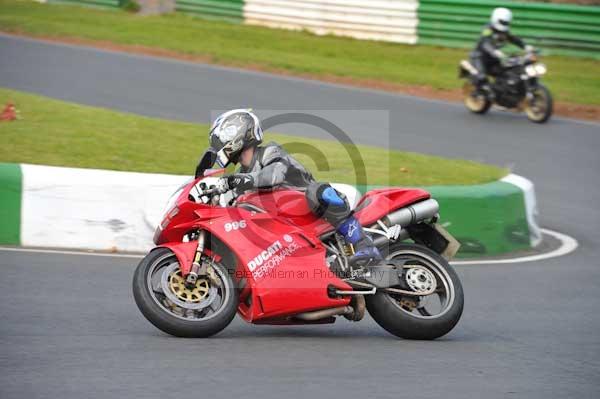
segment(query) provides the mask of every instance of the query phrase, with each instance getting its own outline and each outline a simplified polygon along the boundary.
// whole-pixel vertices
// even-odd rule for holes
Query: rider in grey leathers
[[[382,258],[369,235],[365,233],[358,221],[354,216],[344,195],[340,193],[328,184],[316,182],[311,173],[279,145],[273,142],[261,146],[263,134],[258,117],[250,110],[236,108],[219,116],[212,125],[209,137],[210,145],[217,153],[217,162],[222,168],[232,163],[241,165],[236,173],[222,178],[218,181],[217,186],[221,191],[234,190],[240,193],[248,190],[265,189],[276,187],[287,187],[304,191],[311,211],[331,223],[349,244],[353,245],[355,252],[349,261],[352,266],[364,266],[380,262]]]

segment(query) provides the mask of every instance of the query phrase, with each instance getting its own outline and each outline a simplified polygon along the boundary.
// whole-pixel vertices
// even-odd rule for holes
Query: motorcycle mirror
[[[205,171],[213,166],[217,158],[217,152],[212,148],[208,148],[200,159],[196,168],[195,174],[195,178],[203,176]]]

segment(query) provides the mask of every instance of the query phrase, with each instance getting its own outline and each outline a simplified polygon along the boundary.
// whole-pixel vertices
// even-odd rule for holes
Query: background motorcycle
[[[544,123],[551,117],[553,110],[553,101],[550,91],[539,81],[541,76],[545,74],[547,70],[545,65],[537,62],[539,58],[535,52],[529,52],[524,55],[509,57],[499,68],[499,72],[495,78],[490,78],[489,86],[492,92],[481,90],[475,83],[478,71],[468,60],[461,60],[460,65],[459,77],[467,79],[463,87],[464,103],[469,110],[478,114],[485,114],[494,103],[508,109],[524,110],[529,120],[538,123]]]
[[[224,329],[233,320],[236,310],[245,321],[258,324],[314,324],[333,323],[339,315],[353,321],[362,320],[366,308],[377,323],[392,334],[409,339],[434,339],[448,333],[460,319],[464,301],[461,283],[448,261],[458,250],[459,244],[437,224],[439,204],[423,190],[387,189],[372,190],[363,197],[348,191],[347,196],[356,198],[355,216],[374,235],[376,244],[388,260],[387,265],[371,266],[358,271],[349,269],[348,259],[354,249],[345,243],[330,224],[314,215],[309,209],[303,192],[284,189],[253,192],[236,198],[231,192],[221,193],[210,184],[214,171],[204,171],[214,162],[214,154],[206,152],[196,172],[197,178],[179,189],[170,200],[163,220],[157,228],[154,240],[157,245],[139,264],[133,277],[133,294],[140,311],[155,326],[172,335],[184,337],[207,337]]]

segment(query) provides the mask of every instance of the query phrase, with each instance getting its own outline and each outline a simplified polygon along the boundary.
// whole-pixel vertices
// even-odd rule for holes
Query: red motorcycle
[[[356,217],[370,234],[386,259],[386,263],[354,270],[347,265],[354,248],[345,243],[330,224],[311,213],[303,192],[286,189],[253,192],[236,197],[232,192],[221,193],[210,183],[217,171],[209,169],[214,163],[214,154],[207,152],[200,162],[194,180],[177,190],[169,202],[164,218],[156,230],[154,241],[157,246],[138,265],[133,278],[134,298],[141,312],[156,327],[169,334],[181,337],[208,337],[224,329],[237,313],[249,323],[286,325],[334,323],[338,315],[352,321],[362,320],[366,310],[381,327],[399,337],[410,339],[435,339],[448,333],[458,322],[462,313],[464,300],[461,282],[448,261],[458,251],[459,243],[437,224],[439,205],[425,190],[394,188],[371,190],[358,200],[354,210]]]

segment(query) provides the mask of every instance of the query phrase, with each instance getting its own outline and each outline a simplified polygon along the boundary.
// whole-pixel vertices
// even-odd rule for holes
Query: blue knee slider
[[[323,201],[329,205],[338,206],[344,206],[345,202],[343,198],[339,195],[335,189],[331,187],[327,187],[322,193],[321,196]]]

